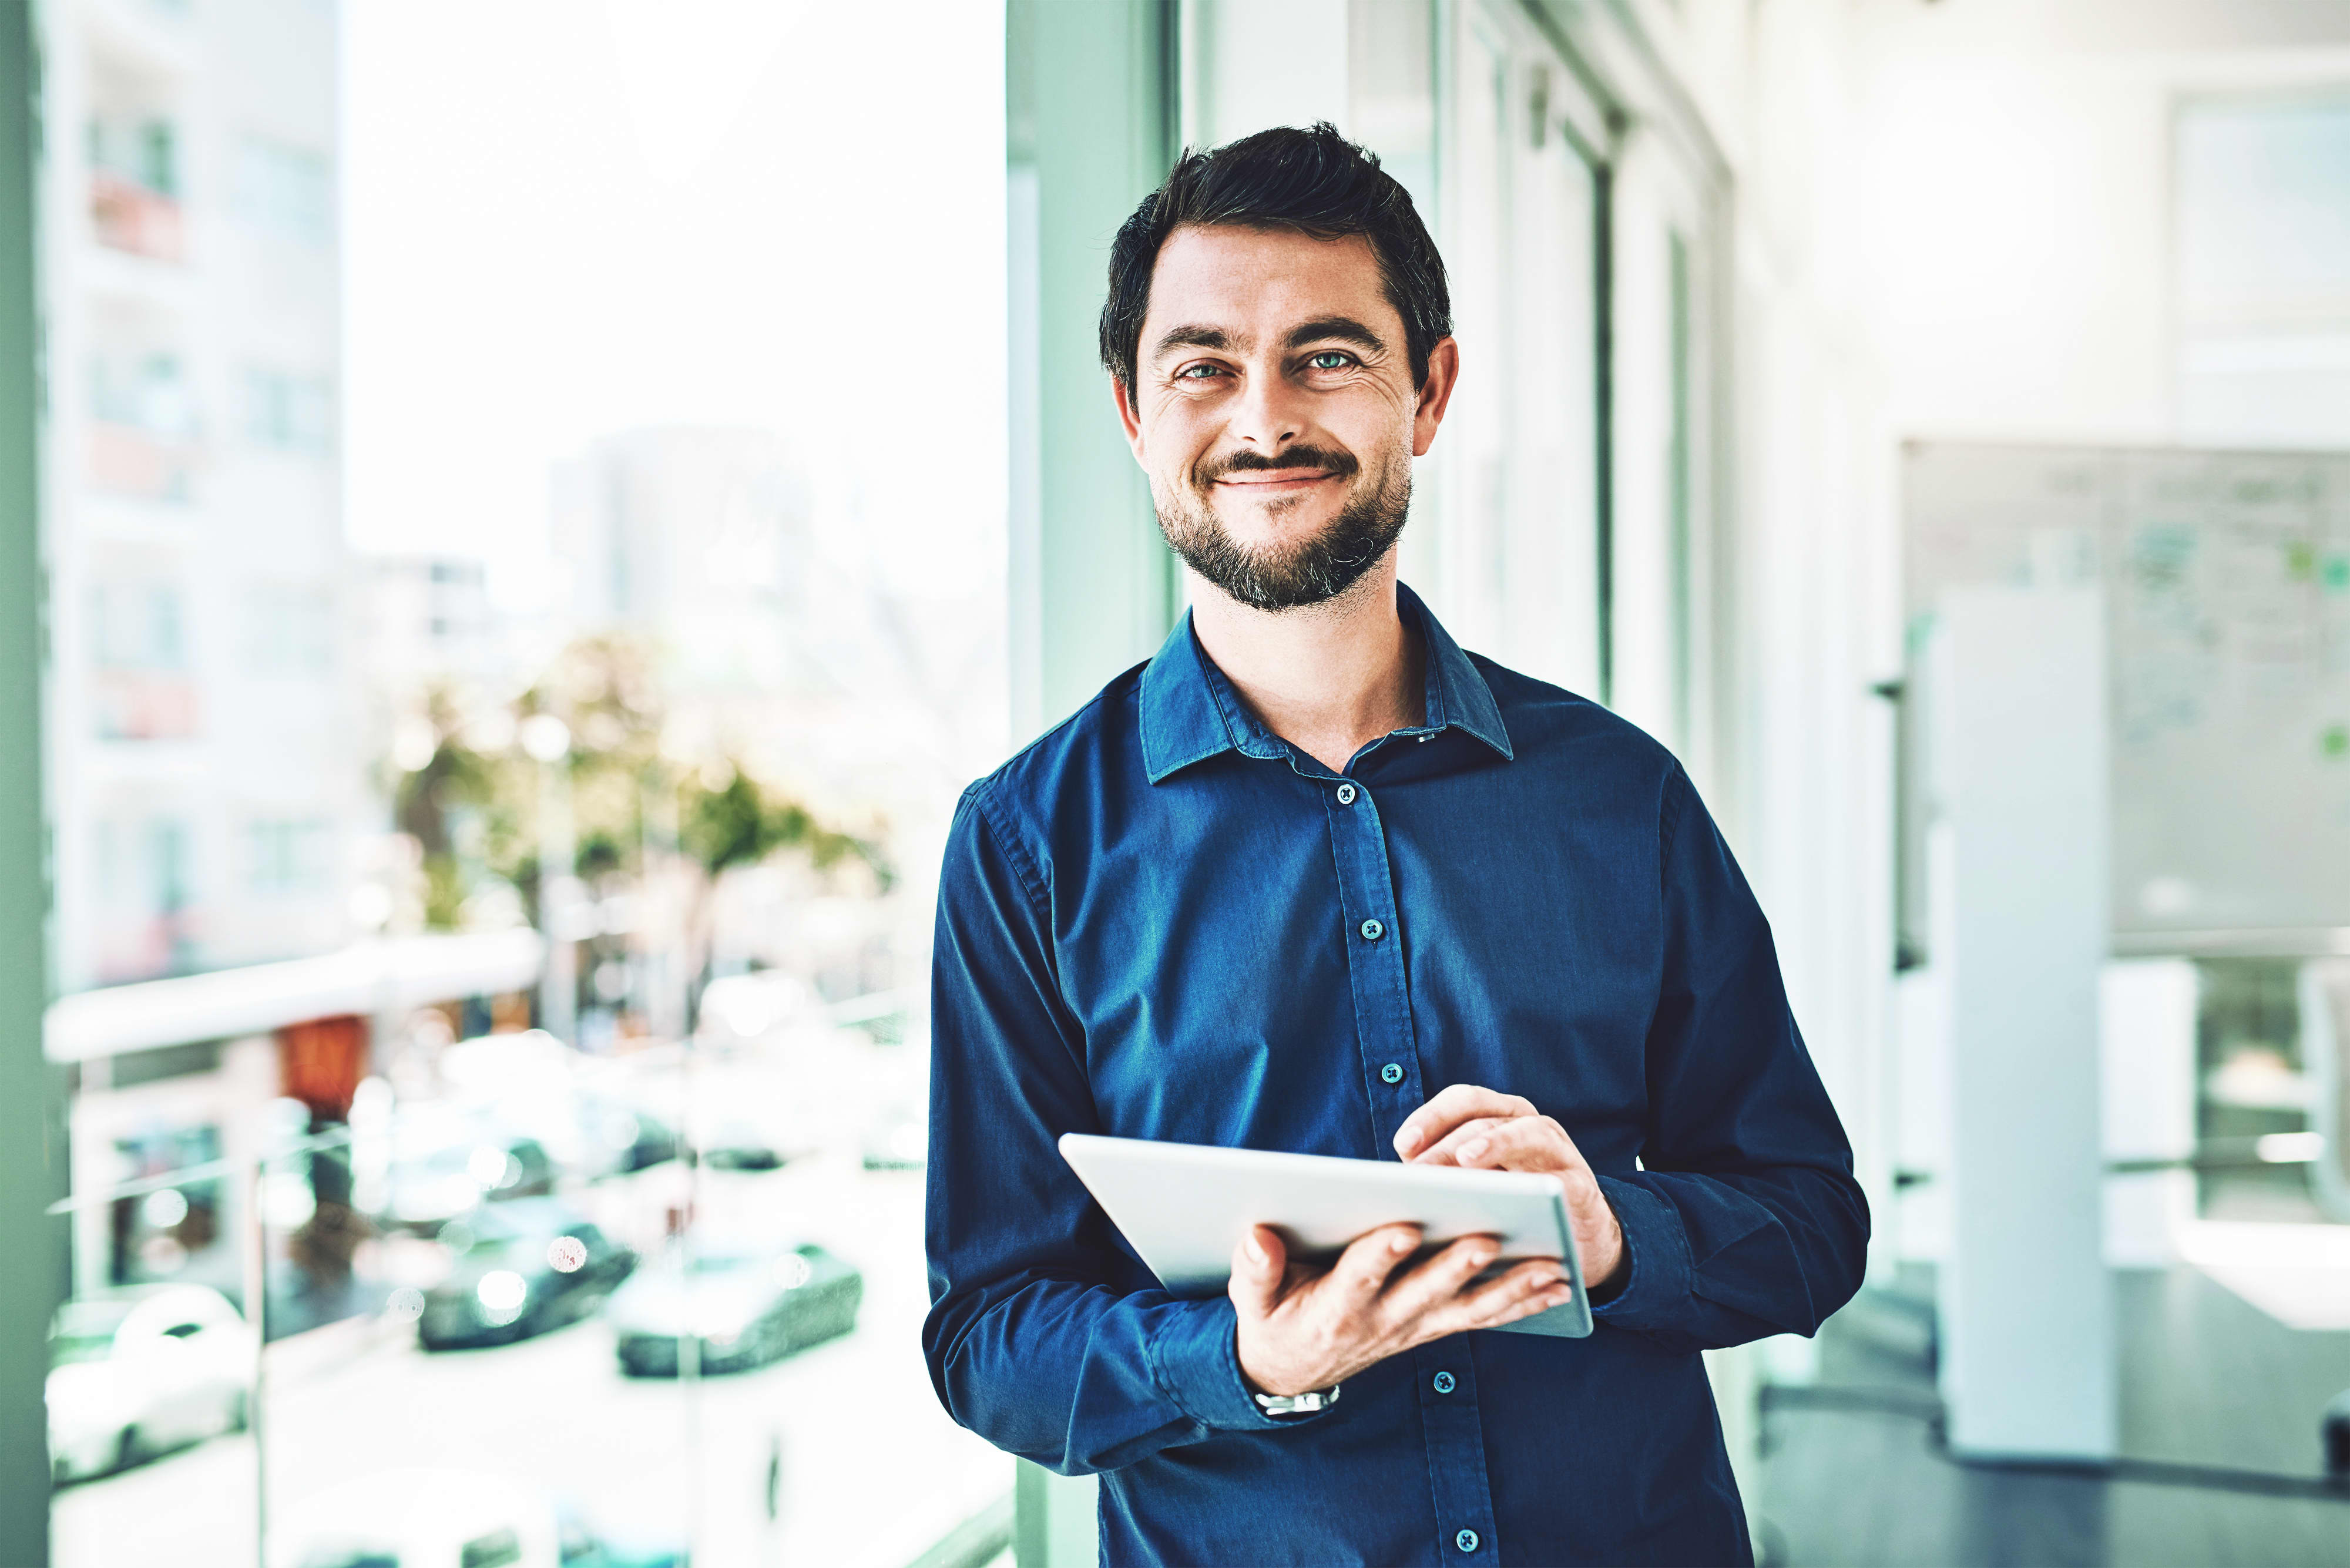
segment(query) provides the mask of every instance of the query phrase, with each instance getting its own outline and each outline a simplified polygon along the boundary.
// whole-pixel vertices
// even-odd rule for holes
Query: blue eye
[[[1221,373],[1220,368],[1211,364],[1195,364],[1182,369],[1176,373],[1176,379],[1205,379]]]
[[[1326,350],[1311,356],[1307,362],[1310,369],[1321,370],[1336,370],[1347,368],[1354,362],[1354,356],[1342,351]]]

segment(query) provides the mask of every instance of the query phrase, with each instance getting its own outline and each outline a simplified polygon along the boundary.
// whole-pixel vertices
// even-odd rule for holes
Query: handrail
[[[255,1155],[221,1158],[57,1200],[45,1209],[46,1217],[57,1217],[160,1190],[172,1189],[197,1182],[237,1177],[270,1161],[349,1144],[354,1135],[347,1127],[288,1142]]]

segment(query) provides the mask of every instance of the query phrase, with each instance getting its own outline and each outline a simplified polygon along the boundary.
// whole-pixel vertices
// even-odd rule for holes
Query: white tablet
[[[1129,1243],[1168,1290],[1185,1296],[1221,1293],[1227,1286],[1232,1253],[1248,1229],[1261,1222],[1277,1230],[1299,1257],[1331,1257],[1367,1231],[1394,1221],[1418,1224],[1431,1248],[1473,1233],[1498,1237],[1503,1251],[1490,1272],[1528,1257],[1559,1258],[1566,1262],[1575,1293],[1571,1302],[1507,1325],[1507,1330],[1575,1338],[1590,1334],[1593,1324],[1560,1183],[1549,1176],[1066,1134],[1058,1141],[1061,1152]]]

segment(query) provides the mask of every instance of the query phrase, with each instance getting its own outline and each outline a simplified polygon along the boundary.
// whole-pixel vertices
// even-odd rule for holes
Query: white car
[[[53,1472],[59,1483],[110,1471],[125,1464],[244,1426],[255,1354],[253,1337],[236,1308],[217,1291],[202,1285],[164,1283],[109,1292],[65,1303],[53,1323],[47,1392]]]

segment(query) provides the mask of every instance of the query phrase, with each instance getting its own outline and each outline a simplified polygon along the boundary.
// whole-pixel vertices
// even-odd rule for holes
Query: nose
[[[1270,456],[1303,435],[1305,422],[1301,394],[1274,366],[1251,366],[1243,391],[1232,410],[1228,433],[1239,442]]]

